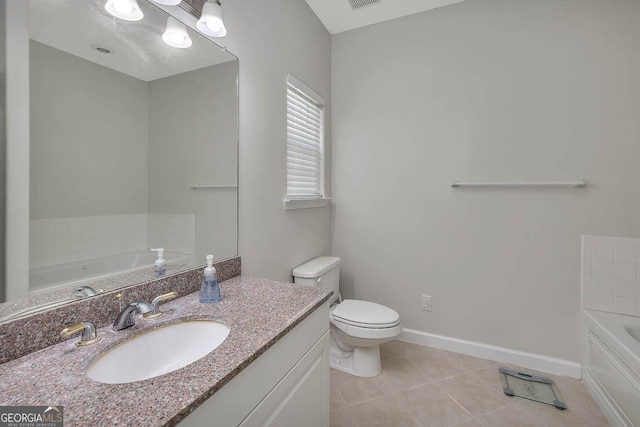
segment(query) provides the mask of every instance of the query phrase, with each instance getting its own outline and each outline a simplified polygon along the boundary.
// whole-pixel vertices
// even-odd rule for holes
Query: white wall
[[[147,213],[148,88],[146,82],[37,42],[30,42],[31,127],[31,219],[37,219]]]
[[[344,294],[387,304],[400,312],[404,327],[575,361],[579,360],[580,234],[640,237],[640,199],[638,190],[640,149],[640,2],[633,0],[470,0],[454,5],[336,35],[332,38],[333,146],[333,192],[335,203],[332,253],[343,258],[341,284]],[[586,189],[451,189],[452,180],[526,179],[549,180],[586,178],[590,184]],[[420,294],[433,295],[433,313],[421,311]]]
[[[271,1],[251,0],[228,2],[223,4],[225,21],[229,34],[223,41],[232,53],[239,57],[240,128],[239,173],[239,253],[242,257],[242,273],[290,282],[292,268],[314,257],[330,253],[330,207],[283,212],[282,201],[286,188],[286,73],[292,73],[325,98],[328,118],[330,114],[330,35],[303,0],[277,0]],[[327,149],[330,155],[331,140],[327,134]],[[327,130],[332,125],[327,119]],[[329,154],[326,165],[331,165]]]

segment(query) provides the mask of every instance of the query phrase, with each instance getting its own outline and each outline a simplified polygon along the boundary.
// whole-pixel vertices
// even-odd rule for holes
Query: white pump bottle
[[[158,257],[154,263],[154,267],[155,277],[159,277],[164,275],[166,271],[166,261],[164,258],[164,248],[155,248],[157,249],[152,249],[150,250],[158,253]]]

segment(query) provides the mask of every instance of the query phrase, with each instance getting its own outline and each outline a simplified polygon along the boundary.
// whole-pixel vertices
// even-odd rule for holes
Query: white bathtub
[[[582,327],[583,355],[582,374],[584,383],[613,426],[631,426],[640,427],[640,317],[629,316],[589,310],[583,310],[582,317]]]
[[[157,254],[147,249],[134,252],[124,253],[101,258],[32,269],[29,274],[29,286],[31,294],[61,286],[74,285],[80,285],[90,280],[95,280],[105,278],[115,274],[143,269],[152,267],[157,258]],[[165,251],[164,257],[168,264],[187,260],[189,255],[175,252]]]

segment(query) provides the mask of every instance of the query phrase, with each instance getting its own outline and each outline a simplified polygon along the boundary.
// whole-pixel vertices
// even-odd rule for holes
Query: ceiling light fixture
[[[170,16],[167,20],[166,29],[162,36],[163,41],[169,45],[176,48],[187,48],[192,45],[192,41],[189,36],[185,25],[174,18]]]
[[[107,0],[105,5],[105,9],[112,15],[117,18],[129,21],[137,21],[142,19],[144,15],[139,6],[136,0]]]
[[[227,32],[223,21],[221,3],[217,0],[213,0],[211,1],[207,0],[203,5],[201,16],[196,25],[197,29],[204,34],[214,37],[222,37],[226,36]]]
[[[181,0],[150,0],[153,1],[155,3],[168,6],[173,6],[177,5],[181,3]]]

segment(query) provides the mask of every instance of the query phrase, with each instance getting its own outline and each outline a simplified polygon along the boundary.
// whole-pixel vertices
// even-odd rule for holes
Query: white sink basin
[[[168,325],[137,336],[115,347],[100,357],[88,368],[86,373],[88,377],[95,381],[104,383],[115,384],[135,382],[163,375],[186,366],[202,358],[219,346],[227,337],[230,331],[228,327],[220,322],[202,320],[204,321],[189,321]]]

